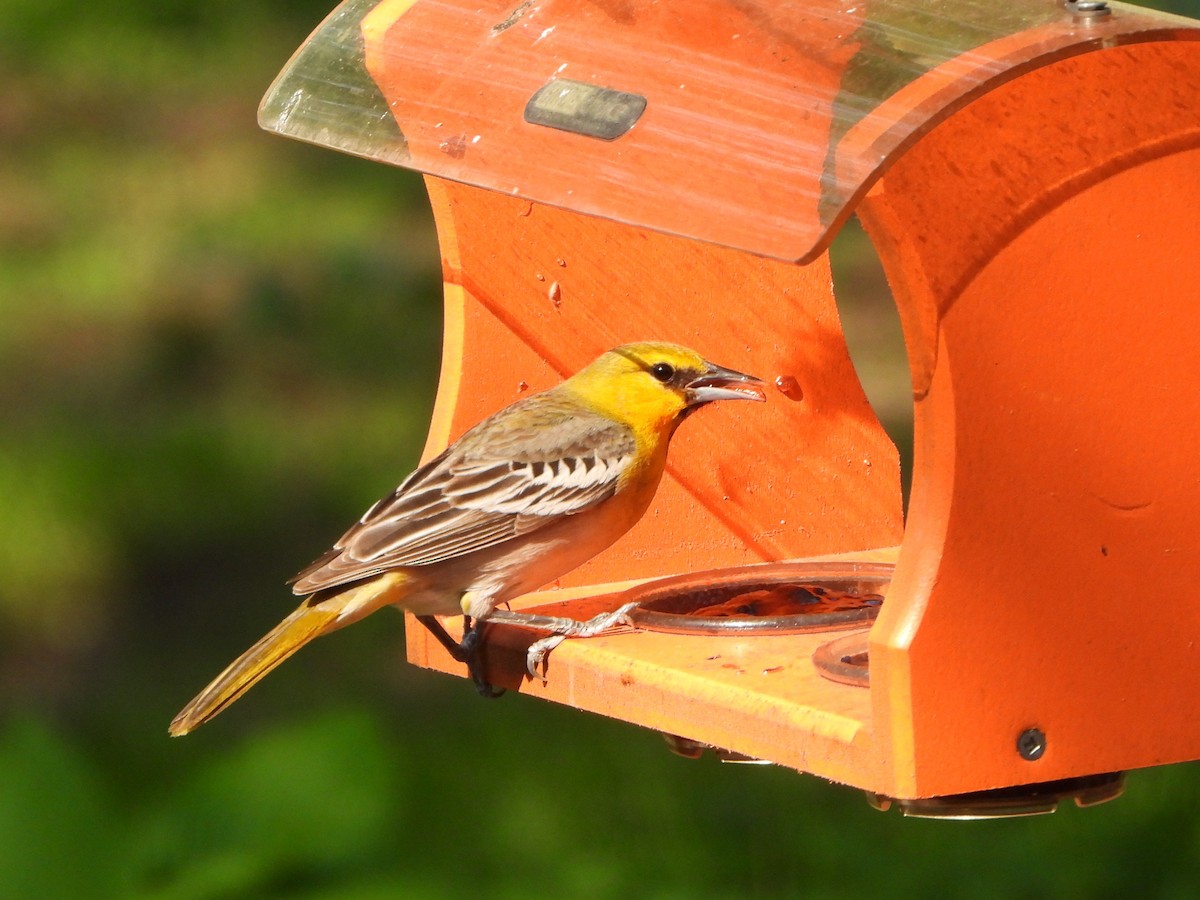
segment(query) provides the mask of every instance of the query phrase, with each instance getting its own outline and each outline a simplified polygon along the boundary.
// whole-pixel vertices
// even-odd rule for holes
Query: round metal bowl
[[[813,562],[809,563],[780,563],[694,573],[662,579],[633,588],[625,594],[624,601],[640,603],[628,614],[638,628],[684,634],[721,635],[787,634],[837,630],[868,625],[876,617],[895,568],[889,563]]]

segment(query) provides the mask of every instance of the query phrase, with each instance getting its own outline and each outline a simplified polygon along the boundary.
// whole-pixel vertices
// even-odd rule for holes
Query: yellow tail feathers
[[[312,639],[345,626],[384,606],[402,600],[409,580],[402,572],[393,571],[347,588],[340,593],[317,600],[317,595],[306,599],[297,609],[234,661],[178,713],[167,729],[172,736],[183,736],[215,716]]]
[[[335,627],[338,611],[304,604],[291,614],[232,663],[178,713],[169,726],[169,733],[174,736],[184,735],[213,717],[238,698],[277,666],[310,641]]]

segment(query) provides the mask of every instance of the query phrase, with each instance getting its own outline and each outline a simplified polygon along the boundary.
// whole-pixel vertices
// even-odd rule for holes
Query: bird
[[[178,713],[169,726],[170,735],[184,735],[211,719],[310,640],[342,628],[388,605],[413,612],[471,672],[483,694],[489,690],[473,667],[483,626],[496,607],[559,578],[615,542],[638,521],[650,505],[664,471],[670,440],[681,422],[714,400],[766,400],[762,380],[707,361],[698,352],[674,343],[652,341],[619,345],[554,387],[518,400],[478,423],[374,504],[329,550],[288,582],[303,599],[298,608],[234,661]],[[464,615],[464,640],[455,643],[434,616]]]

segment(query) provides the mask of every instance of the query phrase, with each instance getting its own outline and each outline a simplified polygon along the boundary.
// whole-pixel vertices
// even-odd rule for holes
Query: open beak
[[[707,371],[687,384],[685,388],[685,395],[689,407],[696,407],[714,401],[732,399],[766,401],[763,382],[757,377],[745,374],[709,363]]]

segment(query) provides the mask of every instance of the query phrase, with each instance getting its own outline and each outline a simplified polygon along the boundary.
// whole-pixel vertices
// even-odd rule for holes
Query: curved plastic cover
[[[985,87],[1064,56],[1136,41],[1199,38],[1194,21],[1112,2],[1097,12],[1054,0],[692,0],[345,0],[298,51],[264,98],[259,119],[265,129],[376,160],[606,218],[784,259],[806,261],[819,253],[854,202],[904,145]]]

